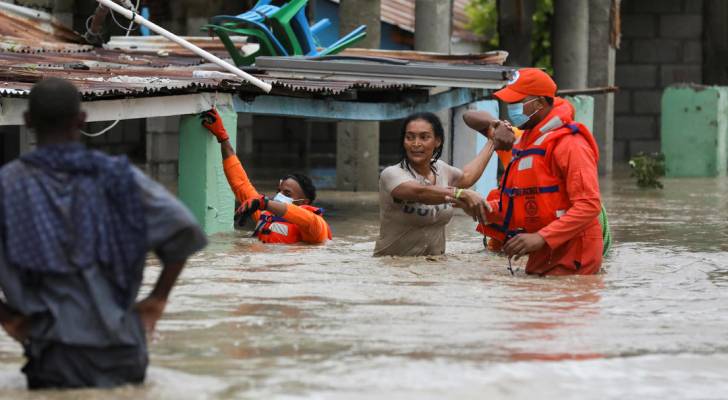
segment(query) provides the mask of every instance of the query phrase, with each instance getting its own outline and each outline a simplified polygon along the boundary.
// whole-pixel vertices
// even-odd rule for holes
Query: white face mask
[[[285,195],[280,192],[279,192],[274,196],[275,197],[271,200],[287,204],[295,204],[304,202],[304,199],[294,199]]]
[[[280,192],[279,192],[274,196],[273,200],[279,202],[289,204],[293,204],[293,199],[285,195]]]

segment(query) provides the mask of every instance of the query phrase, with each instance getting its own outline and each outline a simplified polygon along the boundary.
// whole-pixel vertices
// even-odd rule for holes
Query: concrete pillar
[[[235,198],[227,182],[222,166],[222,159],[219,144],[215,139],[201,124],[197,115],[186,115],[181,117],[179,128],[179,174],[178,195],[195,216],[207,234],[229,231],[233,230],[233,222]],[[216,107],[222,118],[232,144],[236,143],[237,114],[230,105],[217,104]]]
[[[616,16],[612,15],[614,11],[618,11],[618,0],[589,0],[589,54],[587,83],[589,87],[606,87],[615,85],[615,68],[616,52],[612,38],[612,23]],[[614,93],[594,95],[594,126],[592,131],[599,145],[600,155],[599,168],[600,174],[612,174],[614,154],[613,148],[614,134]]]
[[[378,190],[379,161],[379,122],[339,122],[337,126],[337,186],[338,190],[373,191]],[[381,40],[381,0],[341,0],[339,6],[339,26],[340,34],[344,35],[362,24],[367,25],[367,37],[356,45],[365,48],[379,48]]]
[[[347,122],[337,123],[337,154],[336,175],[337,189],[351,191],[376,191],[378,187],[379,147],[379,123]]]
[[[452,0],[441,0],[437,1],[427,0],[416,0],[415,5],[415,50],[420,51],[450,54],[452,41]],[[445,140],[441,159],[451,164],[453,156],[453,127],[452,110],[446,109],[436,113],[442,122],[444,128]]]
[[[426,51],[450,54],[452,31],[452,0],[440,0],[436,1],[428,0],[415,0],[415,50],[420,51]]]
[[[381,23],[380,19],[381,13],[381,0],[340,0],[339,5],[339,27],[340,35],[346,34],[364,23],[367,27],[367,35],[364,39],[357,43],[356,47],[376,49],[380,48],[381,44]]]
[[[147,173],[154,179],[163,185],[173,193],[177,192],[179,152],[179,136],[180,116],[172,117],[159,117],[146,119],[146,163]]]
[[[200,31],[201,26],[207,23],[210,17],[217,14],[223,7],[223,0],[207,0],[203,1],[195,0],[179,0],[171,3],[174,4],[171,8],[173,23],[173,32],[180,35],[197,36],[203,36],[207,35]],[[238,9],[236,14],[250,9],[245,7],[245,2],[239,2]]]
[[[587,80],[589,49],[589,2],[582,0],[554,0],[553,44],[552,59],[554,71],[554,79],[560,89],[579,89],[587,87]]]
[[[498,0],[497,4],[498,10],[498,28],[500,44],[500,49],[510,52],[505,65],[529,67],[532,65],[531,45],[532,37],[532,17],[535,10],[535,0]]]

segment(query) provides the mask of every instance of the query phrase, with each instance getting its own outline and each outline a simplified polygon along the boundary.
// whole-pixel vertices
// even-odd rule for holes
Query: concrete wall
[[[81,139],[90,147],[101,150],[110,154],[125,154],[134,162],[138,164],[142,164],[146,162],[145,133],[145,119],[135,119],[131,120],[120,121],[116,126],[106,133],[100,136],[91,138],[85,137]],[[109,126],[114,121],[105,121],[101,122],[94,122],[86,124],[85,131],[91,133],[99,132]]]
[[[689,85],[675,85],[666,89],[662,98],[662,141],[661,146],[666,162],[666,176],[671,177],[702,177],[725,176],[728,163],[726,159],[728,152],[728,87]]]
[[[614,157],[616,161],[622,161],[639,152],[655,152],[660,150],[660,100],[664,88],[674,83],[683,82],[702,83],[702,70],[703,0],[623,0],[621,17],[622,39],[621,48],[617,51],[616,84],[620,89],[615,98]]]

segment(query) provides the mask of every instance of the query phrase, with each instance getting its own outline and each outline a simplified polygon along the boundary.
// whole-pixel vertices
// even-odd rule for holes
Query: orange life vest
[[[271,243],[292,244],[297,243],[302,241],[299,227],[281,217],[275,215],[268,211],[265,211],[260,214],[259,221],[252,235],[257,236],[260,241],[264,243]],[[323,215],[323,209],[308,205],[297,206],[318,215]]]
[[[543,133],[529,143],[522,137],[514,146],[510,163],[506,167],[499,189],[492,191],[488,196],[490,200],[499,199],[497,212],[502,218],[502,222],[479,226],[478,231],[502,243],[520,233],[535,233],[565,213],[571,206],[562,179],[551,172],[553,150],[563,136],[580,133],[592,147],[594,155],[598,157],[598,147],[592,135],[583,124],[575,122],[566,116],[555,115],[541,129]]]

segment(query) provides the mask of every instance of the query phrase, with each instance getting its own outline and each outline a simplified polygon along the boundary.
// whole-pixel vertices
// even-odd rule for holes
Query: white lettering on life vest
[[[284,236],[287,236],[289,230],[287,225],[275,222],[269,226],[269,230],[276,233],[280,234]]]
[[[533,158],[534,157],[530,156],[520,160],[518,166],[518,171],[526,170],[532,168],[533,164]]]

